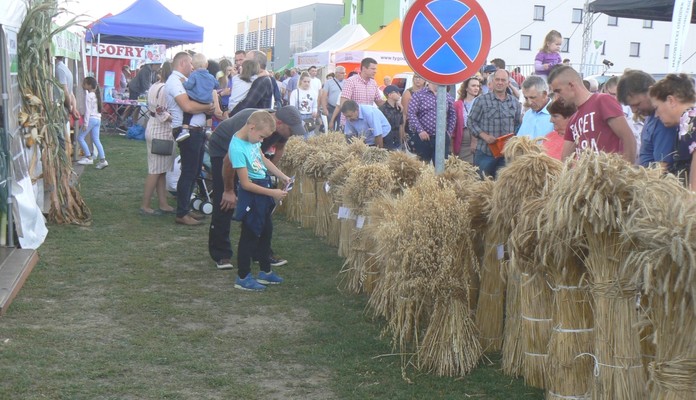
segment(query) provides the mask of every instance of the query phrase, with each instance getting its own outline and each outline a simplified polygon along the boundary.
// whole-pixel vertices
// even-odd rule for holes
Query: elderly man
[[[615,98],[610,95],[602,93],[591,93],[584,85],[580,74],[572,68],[567,66],[560,66],[551,71],[548,80],[553,91],[562,101],[577,106],[577,112],[570,118],[564,139],[565,140],[562,155],[564,160],[575,152],[578,156],[583,150],[588,148],[595,152],[601,151],[622,154],[624,159],[633,164],[635,161],[636,141],[623,113],[621,106]]]
[[[235,172],[231,165],[228,155],[228,148],[233,135],[245,125],[250,115],[259,109],[245,109],[234,116],[220,123],[210,138],[209,151],[211,162],[213,211],[210,224],[208,245],[211,258],[215,261],[218,269],[228,269],[233,268],[231,261],[233,253],[230,237],[230,227],[236,203],[235,184]],[[264,139],[261,144],[262,151],[266,154],[273,148],[273,155],[270,159],[276,166],[284,152],[285,144],[291,135],[304,135],[304,129],[299,111],[293,106],[285,106],[275,112],[276,128],[272,135]],[[271,266],[279,266],[282,261],[275,258],[271,260]]]
[[[467,125],[472,135],[478,139],[473,163],[478,167],[482,175],[497,177],[497,171],[505,165],[504,157],[495,157],[488,145],[494,143],[502,136],[516,133],[521,123],[521,105],[518,100],[507,92],[509,81],[509,73],[503,69],[498,69],[493,75],[493,84],[491,91],[478,97],[474,103],[468,117]]]
[[[427,163],[434,162],[435,155],[435,151],[437,115],[437,85],[433,83],[428,83],[424,88],[413,94],[412,98],[409,103],[408,114],[408,119],[410,127],[409,140],[408,142],[411,149],[421,160]],[[447,101],[445,147],[445,158],[447,158],[450,152],[451,135],[454,130],[456,122],[456,114],[454,110],[454,101],[451,95],[447,94]]]
[[[373,105],[375,102],[379,107],[383,104],[385,100],[375,81],[374,77],[377,71],[377,61],[369,57],[361,60],[360,73],[353,76],[345,80],[340,100],[340,104],[347,100],[352,100],[359,104]],[[334,122],[338,116],[340,109],[337,109],[332,116],[328,126],[333,126]]]
[[[206,137],[204,129],[199,127],[206,127],[205,113],[214,111],[214,104],[201,104],[190,99],[185,90],[183,83],[193,70],[192,57],[186,52],[177,53],[172,62],[172,73],[166,82],[165,87],[167,98],[167,109],[171,116],[172,133],[175,139],[182,131],[183,112],[194,114],[189,129],[190,137],[186,140],[177,143],[181,158],[181,174],[177,186],[177,196],[176,223],[186,225],[200,225],[203,216],[195,213],[190,213],[189,204],[194,183],[201,170]]]
[[[330,119],[333,115],[339,102],[344,83],[346,73],[345,71],[345,67],[341,66],[336,66],[334,78],[327,80],[320,93],[320,106],[323,113]],[[335,131],[339,129],[338,125],[335,123],[329,126],[329,130],[333,130]]]
[[[548,95],[548,86],[545,80],[541,76],[532,75],[522,82],[522,87],[523,95],[529,105],[529,109],[524,115],[521,126],[518,131],[518,136],[526,136],[532,139],[543,137],[554,130],[547,107],[551,101]]]
[[[370,105],[357,104],[355,101],[347,100],[342,104],[340,109],[346,119],[345,126],[345,133],[347,138],[354,137],[359,137],[364,138],[366,144],[370,146],[375,146],[380,148],[384,147],[383,138],[390,133],[391,126],[386,118],[378,108]]]
[[[651,76],[643,71],[633,70],[626,73],[620,78],[616,87],[616,94],[620,102],[630,107],[633,114],[639,114],[645,117],[644,125],[641,135],[641,143],[639,155],[639,164],[646,167],[653,163],[659,163],[667,170],[671,170],[673,162],[673,156],[677,143],[678,127],[665,127],[661,120],[655,116],[655,109],[648,94],[649,88],[656,82]]]

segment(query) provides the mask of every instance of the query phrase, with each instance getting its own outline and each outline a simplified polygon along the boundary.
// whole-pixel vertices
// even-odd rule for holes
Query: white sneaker
[[[108,163],[106,160],[100,160],[95,167],[100,170],[105,168],[108,167],[109,164]]]
[[[84,157],[76,162],[79,164],[82,165],[91,165],[93,164],[93,160],[91,158]]]
[[[187,128],[181,131],[181,133],[177,136],[176,141],[176,142],[180,142],[185,140],[190,137],[190,134]]]

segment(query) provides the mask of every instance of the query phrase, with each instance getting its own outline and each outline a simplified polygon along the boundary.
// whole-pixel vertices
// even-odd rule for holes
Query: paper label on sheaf
[[[365,221],[366,217],[361,215],[358,215],[356,221],[356,228],[361,229],[363,228]]]
[[[351,215],[351,209],[346,207],[339,207],[338,214],[338,219],[350,219]]]
[[[498,260],[502,260],[504,257],[504,245],[502,244],[500,244],[496,246],[496,250],[497,258]]]
[[[330,185],[328,181],[327,181],[324,186],[325,192],[328,193],[330,192]]]

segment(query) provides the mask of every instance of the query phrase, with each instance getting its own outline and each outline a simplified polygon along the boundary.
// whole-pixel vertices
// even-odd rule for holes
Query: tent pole
[[[99,83],[99,78],[100,60],[100,56],[99,52],[101,41],[100,42],[101,36],[100,32],[98,35],[97,46],[97,50],[96,48],[97,54],[97,60],[96,69],[95,78]]]

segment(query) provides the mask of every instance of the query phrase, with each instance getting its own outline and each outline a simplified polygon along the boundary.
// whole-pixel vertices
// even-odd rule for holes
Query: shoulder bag
[[[151,153],[156,155],[171,156],[174,150],[174,140],[168,139],[157,139],[153,138],[151,142]],[[160,92],[164,86],[162,86],[157,90],[156,98],[159,98]]]

